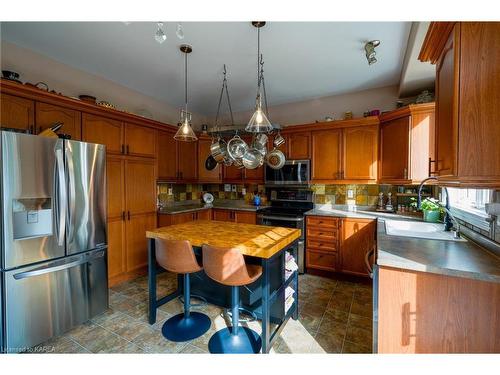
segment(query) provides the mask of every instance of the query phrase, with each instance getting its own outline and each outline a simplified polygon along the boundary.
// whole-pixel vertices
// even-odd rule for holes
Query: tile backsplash
[[[158,203],[164,206],[178,202],[196,200],[201,200],[203,192],[209,192],[213,195],[215,199],[227,199],[251,201],[255,192],[259,192],[261,195],[265,190],[264,185],[252,184],[230,184],[236,187],[236,191],[225,191],[224,186],[226,184],[178,184],[160,183],[157,185]],[[243,189],[247,190],[244,196],[243,194]],[[171,194],[169,194],[169,189],[171,189]]]

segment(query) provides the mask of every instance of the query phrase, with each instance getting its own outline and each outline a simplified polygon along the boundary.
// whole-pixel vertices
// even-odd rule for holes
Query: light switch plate
[[[231,192],[231,184],[224,184],[224,191],[227,192]]]
[[[352,189],[348,189],[347,192],[347,198],[352,199],[354,198],[354,191]]]

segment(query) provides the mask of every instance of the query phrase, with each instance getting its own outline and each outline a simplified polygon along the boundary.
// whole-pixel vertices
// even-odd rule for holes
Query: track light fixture
[[[376,55],[375,47],[379,46],[381,41],[377,40],[373,40],[368,42],[365,44],[365,52],[367,60],[369,65],[371,65],[377,62]]]

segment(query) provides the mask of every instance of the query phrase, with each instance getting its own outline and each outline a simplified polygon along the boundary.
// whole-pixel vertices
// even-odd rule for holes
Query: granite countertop
[[[420,220],[417,218],[403,215],[360,210],[356,211],[351,211],[323,206],[309,211],[305,215],[312,215],[342,217],[365,218],[377,219],[377,265],[458,277],[463,277],[492,282],[500,282],[500,258],[467,238],[463,241],[438,240],[386,235],[385,220],[390,219],[405,220]]]
[[[245,255],[268,259],[278,252],[282,250],[299,238],[301,233],[300,229],[256,225],[239,223],[223,222],[217,222],[209,220],[198,220],[186,223],[168,226],[145,232],[147,238],[157,238],[179,240],[189,240],[193,246],[200,247],[204,244],[208,244],[216,247],[235,248]]]
[[[191,212],[204,210],[212,208],[245,211],[251,211],[255,212],[267,206],[256,206],[248,204],[243,201],[233,200],[235,201],[221,200],[214,200],[213,205],[206,205],[202,203],[198,203],[182,204],[165,207],[159,209],[158,212],[160,214],[175,214]]]

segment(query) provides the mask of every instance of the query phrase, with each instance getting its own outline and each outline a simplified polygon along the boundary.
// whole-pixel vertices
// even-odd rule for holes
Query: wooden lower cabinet
[[[371,219],[349,218],[342,218],[319,216],[308,216],[306,223],[306,267],[307,269],[337,272],[359,276],[368,276],[368,272],[365,265],[365,255],[376,246],[376,220]]]
[[[255,212],[243,211],[233,211],[234,213],[234,221],[237,223],[256,224],[256,214]]]
[[[455,277],[384,267],[378,267],[378,353],[500,353],[500,314],[498,306],[500,299],[500,284],[460,277]]]
[[[108,219],[108,277],[112,286],[116,278],[118,278],[127,271],[126,266],[125,232],[125,221],[121,218],[116,219]]]
[[[345,218],[342,223],[340,250],[339,271],[343,273],[347,273],[362,276],[368,276],[365,264],[365,255],[376,246],[376,220],[371,219]]]
[[[131,216],[129,220],[126,221],[126,266],[127,272],[135,271],[143,267],[147,266],[147,238],[146,240],[145,232],[156,228],[157,224],[157,216],[156,211],[148,214],[140,214]]]
[[[232,218],[232,212],[231,210],[219,209],[213,209],[213,213],[212,214],[213,220],[218,221],[233,221]]]
[[[172,214],[158,214],[158,226],[160,227],[184,223],[196,220],[212,220],[212,211],[213,210],[209,209],[202,210],[191,212]]]

